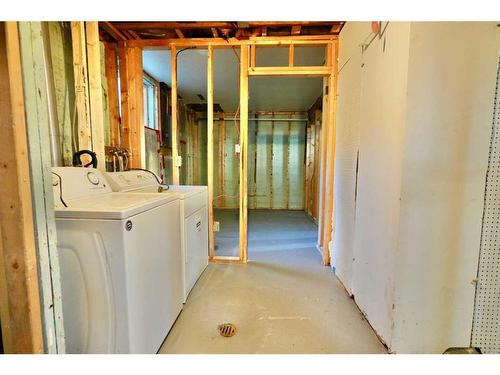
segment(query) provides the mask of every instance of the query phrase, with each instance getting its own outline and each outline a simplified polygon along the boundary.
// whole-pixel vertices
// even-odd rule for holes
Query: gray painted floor
[[[306,212],[302,211],[272,210],[248,210],[248,242],[249,254],[258,251],[283,250],[288,250],[292,248],[303,248],[316,245],[318,227]],[[214,216],[215,220],[220,222],[220,231],[215,233],[215,254],[221,256],[239,256],[239,215],[238,210],[232,209],[214,209]]]
[[[313,233],[316,229],[314,223],[303,213],[292,212],[280,211],[282,215],[264,212],[254,218],[254,230],[250,232],[253,243],[249,248],[249,262],[244,265],[209,265],[191,292],[186,304],[161,349],[159,353],[385,353],[386,350],[333,273],[330,268],[322,266],[320,255],[314,246],[315,240]],[[218,334],[217,325],[224,322],[233,322],[238,328],[235,337],[225,338]],[[290,233],[290,227],[302,233]]]

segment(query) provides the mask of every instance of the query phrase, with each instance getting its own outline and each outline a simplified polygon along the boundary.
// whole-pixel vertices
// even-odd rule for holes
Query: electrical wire
[[[52,171],[51,172],[51,173],[57,176],[59,181],[60,200],[64,207],[68,207],[64,200],[62,196],[62,179],[60,175]]]
[[[159,179],[157,175],[153,172],[149,170],[141,168],[132,168],[129,170],[143,171],[147,172],[153,175],[157,181],[159,185],[163,185],[161,181]],[[166,190],[169,190],[170,186],[171,185],[166,184],[165,186],[167,186]]]

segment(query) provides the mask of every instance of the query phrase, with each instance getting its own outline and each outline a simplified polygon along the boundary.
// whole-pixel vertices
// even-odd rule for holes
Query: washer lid
[[[153,195],[149,194],[110,193],[98,196],[83,198],[66,202],[68,207],[64,207],[61,203],[56,201],[55,214],[56,218],[97,219],[124,219],[167,203],[180,198],[177,194],[162,195],[158,194]]]

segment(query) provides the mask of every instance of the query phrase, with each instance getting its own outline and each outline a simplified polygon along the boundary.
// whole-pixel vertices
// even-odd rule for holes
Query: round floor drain
[[[223,323],[218,326],[218,330],[221,336],[226,337],[231,337],[235,335],[236,331],[236,326],[231,323]]]

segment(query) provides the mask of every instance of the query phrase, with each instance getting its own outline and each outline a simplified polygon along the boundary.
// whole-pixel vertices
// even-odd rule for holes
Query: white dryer
[[[180,248],[179,199],[178,195],[124,194],[113,193],[105,178],[98,170],[90,168],[54,167],[53,172],[53,187],[58,245],[61,273],[63,316],[66,335],[67,353],[156,353],[181,310],[183,298]]]
[[[180,216],[182,259],[182,265],[184,292],[184,303],[191,290],[208,264],[208,192],[206,186],[170,185],[160,185],[155,173],[144,170],[132,170],[120,172],[111,172],[105,173],[114,192],[120,192],[162,195],[179,194],[180,198]]]

